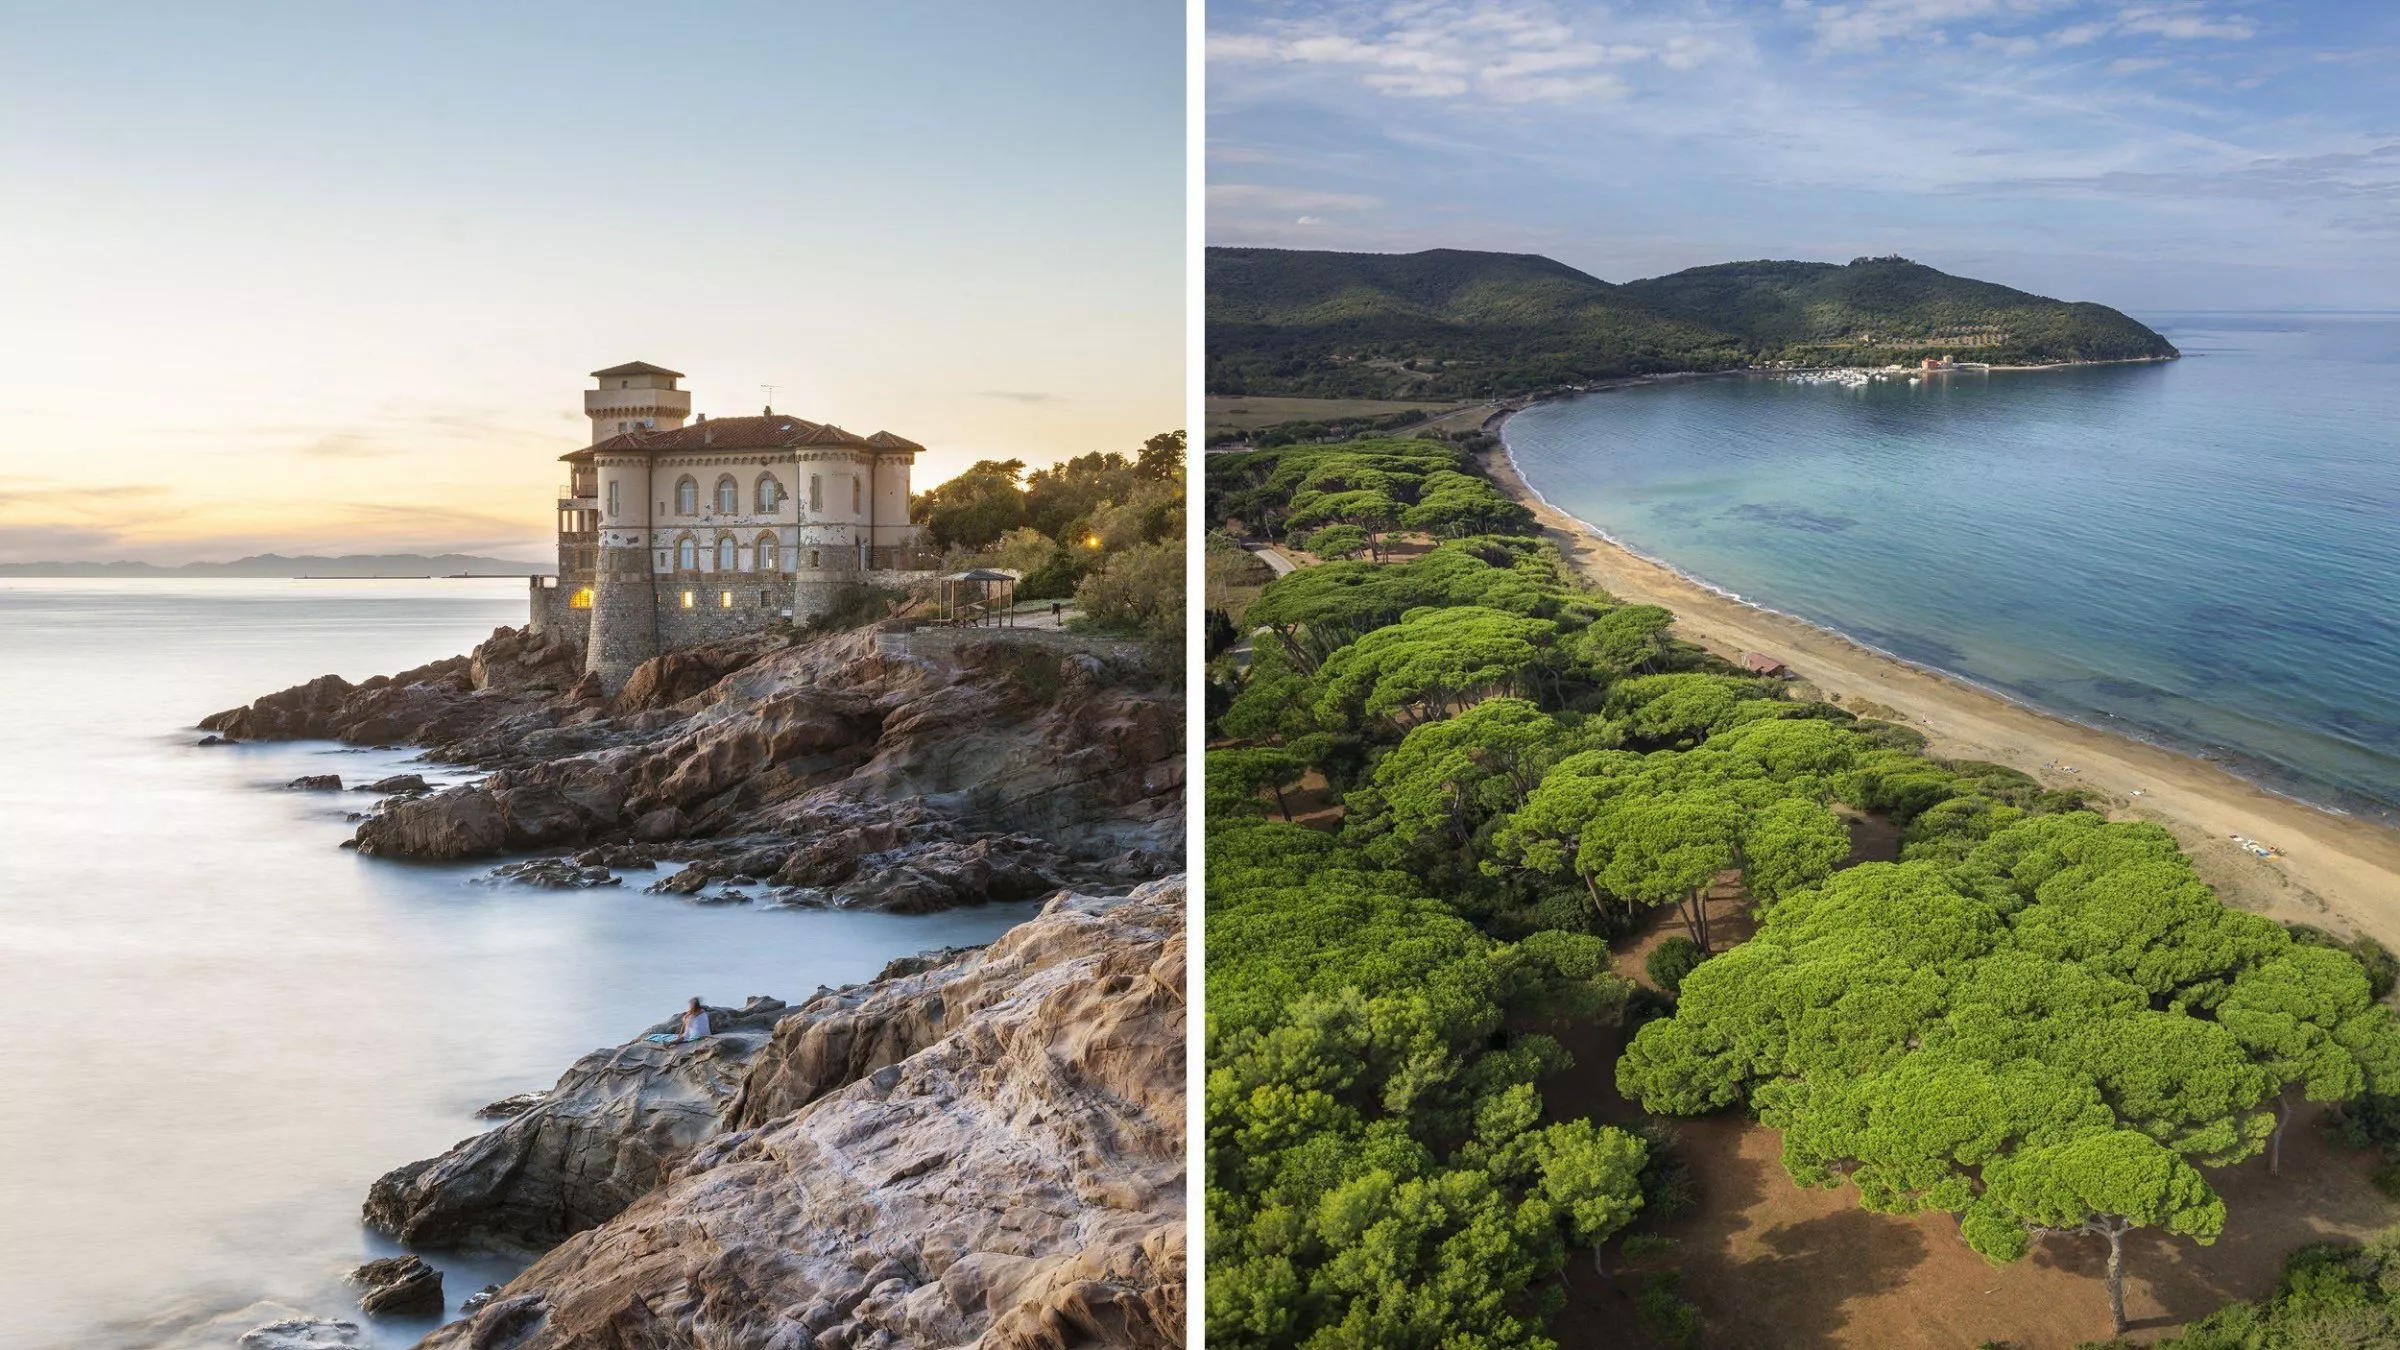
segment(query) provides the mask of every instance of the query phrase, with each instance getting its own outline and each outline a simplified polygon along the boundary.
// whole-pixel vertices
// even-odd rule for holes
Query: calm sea
[[[407,754],[348,751],[329,743],[197,748],[196,718],[331,670],[355,679],[463,651],[497,625],[522,621],[523,582],[0,581],[0,1024],[9,1028],[0,1117],[0,1347],[223,1346],[281,1305],[355,1318],[340,1279],[359,1260],[393,1251],[360,1228],[357,1210],[373,1177],[482,1129],[473,1109],[508,1093],[546,1086],[583,1051],[624,1040],[697,994],[724,1003],[762,992],[790,999],[873,974],[893,955],[989,939],[1032,910],[1007,906],[922,917],[701,908],[627,888],[562,893],[472,884],[487,866],[427,866],[363,859],[338,848],[365,796],[283,791],[304,772],[364,781],[401,768]],[[451,1305],[512,1266],[442,1258]],[[436,1323],[427,1319],[376,1326],[375,1344],[407,1345]]]
[[[2400,315],[2185,314],[2148,318],[2187,354],[2182,362],[1885,382],[1858,389],[1739,378],[1594,394],[1525,410],[1506,424],[1506,440],[1523,474],[1547,499],[1626,545],[1725,590],[2070,717],[2217,759],[2265,785],[2325,806],[2388,819],[2400,810]]]

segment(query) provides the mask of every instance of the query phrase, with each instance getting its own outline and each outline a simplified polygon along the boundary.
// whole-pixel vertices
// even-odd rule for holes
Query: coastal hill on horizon
[[[43,561],[0,564],[0,577],[35,578],[324,578],[433,577],[466,574],[514,576],[541,575],[550,569],[541,563],[457,553],[318,556],[290,556],[268,553],[222,562],[196,562],[168,565],[137,561]]]
[[[1787,362],[1805,365],[1885,365],[1941,356],[2005,366],[2167,358],[2180,354],[2163,336],[2107,305],[2055,300],[1888,256],[1847,262],[1734,261],[1616,285],[1540,255],[1438,249],[1402,254],[1212,247],[1206,251],[1208,393],[1393,400],[1437,400],[1497,396],[1585,380]]]

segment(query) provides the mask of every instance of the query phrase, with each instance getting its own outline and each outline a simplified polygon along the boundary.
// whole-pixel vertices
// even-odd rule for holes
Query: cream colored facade
[[[595,443],[566,456],[570,480],[559,497],[559,572],[533,593],[536,628],[573,633],[586,643],[587,665],[613,687],[647,655],[783,620],[802,620],[832,608],[854,587],[915,579],[924,569],[908,514],[913,460],[922,447],[885,431],[863,436],[768,408],[758,415],[727,418],[688,417],[690,394],[677,386],[682,374],[635,362],[593,373],[598,385],[583,396]]]

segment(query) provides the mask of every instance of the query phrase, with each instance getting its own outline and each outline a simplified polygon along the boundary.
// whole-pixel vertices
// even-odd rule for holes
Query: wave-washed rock
[[[641,1040],[588,1054],[567,1070],[554,1087],[496,1129],[469,1138],[440,1156],[396,1169],[374,1182],[363,1210],[367,1224],[413,1245],[438,1248],[480,1243],[515,1249],[538,1249],[612,1217],[657,1183],[665,1163],[719,1132],[724,1106],[731,1101],[786,1005],[774,999],[755,998],[740,1009],[710,1007],[713,1035],[701,1041],[661,1045]],[[646,1028],[644,1036],[677,1030],[677,1018]]]
[[[1014,645],[999,637],[940,644],[915,657],[887,654],[866,631],[792,643],[762,636],[662,656],[642,666],[614,700],[581,675],[572,645],[503,628],[469,654],[355,685],[331,675],[210,717],[201,726],[241,740],[326,737],[368,744],[415,743],[433,759],[490,770],[480,781],[429,790],[421,779],[378,782],[391,793],[360,820],[353,843],[362,855],[433,860],[739,842],[740,848],[680,854],[705,869],[674,884],[686,889],[739,876],[780,886],[794,902],[923,911],[1120,878],[1123,858],[1170,859],[1182,854],[1183,727],[1179,676],[1117,665],[1101,654]]]
[[[399,1256],[369,1261],[352,1272],[349,1281],[361,1291],[359,1306],[370,1315],[415,1315],[438,1314],[445,1308],[442,1273],[415,1256]]]
[[[1180,1346],[1184,1307],[1184,895],[1181,877],[1142,886],[1120,901],[1064,892],[989,948],[902,964],[877,982],[823,992],[774,1018],[772,1031],[740,1049],[741,1074],[698,1073],[690,1063],[633,1046],[586,1056],[534,1110],[489,1135],[379,1181],[368,1217],[456,1232],[510,1225],[570,1226],[561,1216],[621,1205],[544,1255],[481,1310],[423,1342],[447,1350],[540,1350],[576,1346],[864,1350],[868,1347]],[[712,1122],[686,1155],[661,1159],[662,1120],[697,1121]],[[586,1185],[597,1174],[615,1178],[605,1194]]]

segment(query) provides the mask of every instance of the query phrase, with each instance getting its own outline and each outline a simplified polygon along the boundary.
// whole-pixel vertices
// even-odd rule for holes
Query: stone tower
[[[683,427],[691,411],[691,394],[676,387],[683,374],[644,362],[634,362],[591,372],[599,387],[584,392],[583,402],[592,426],[591,445],[632,430],[669,430]]]
[[[590,619],[585,652],[586,669],[599,675],[604,688],[613,695],[640,664],[658,653],[656,595],[652,562],[652,477],[650,456],[642,450],[604,451],[593,451],[594,499],[599,519]],[[598,387],[584,392],[584,406],[592,424],[594,446],[633,431],[672,430],[682,427],[690,412],[690,393],[675,387],[682,374],[646,363],[636,362],[592,372]]]

